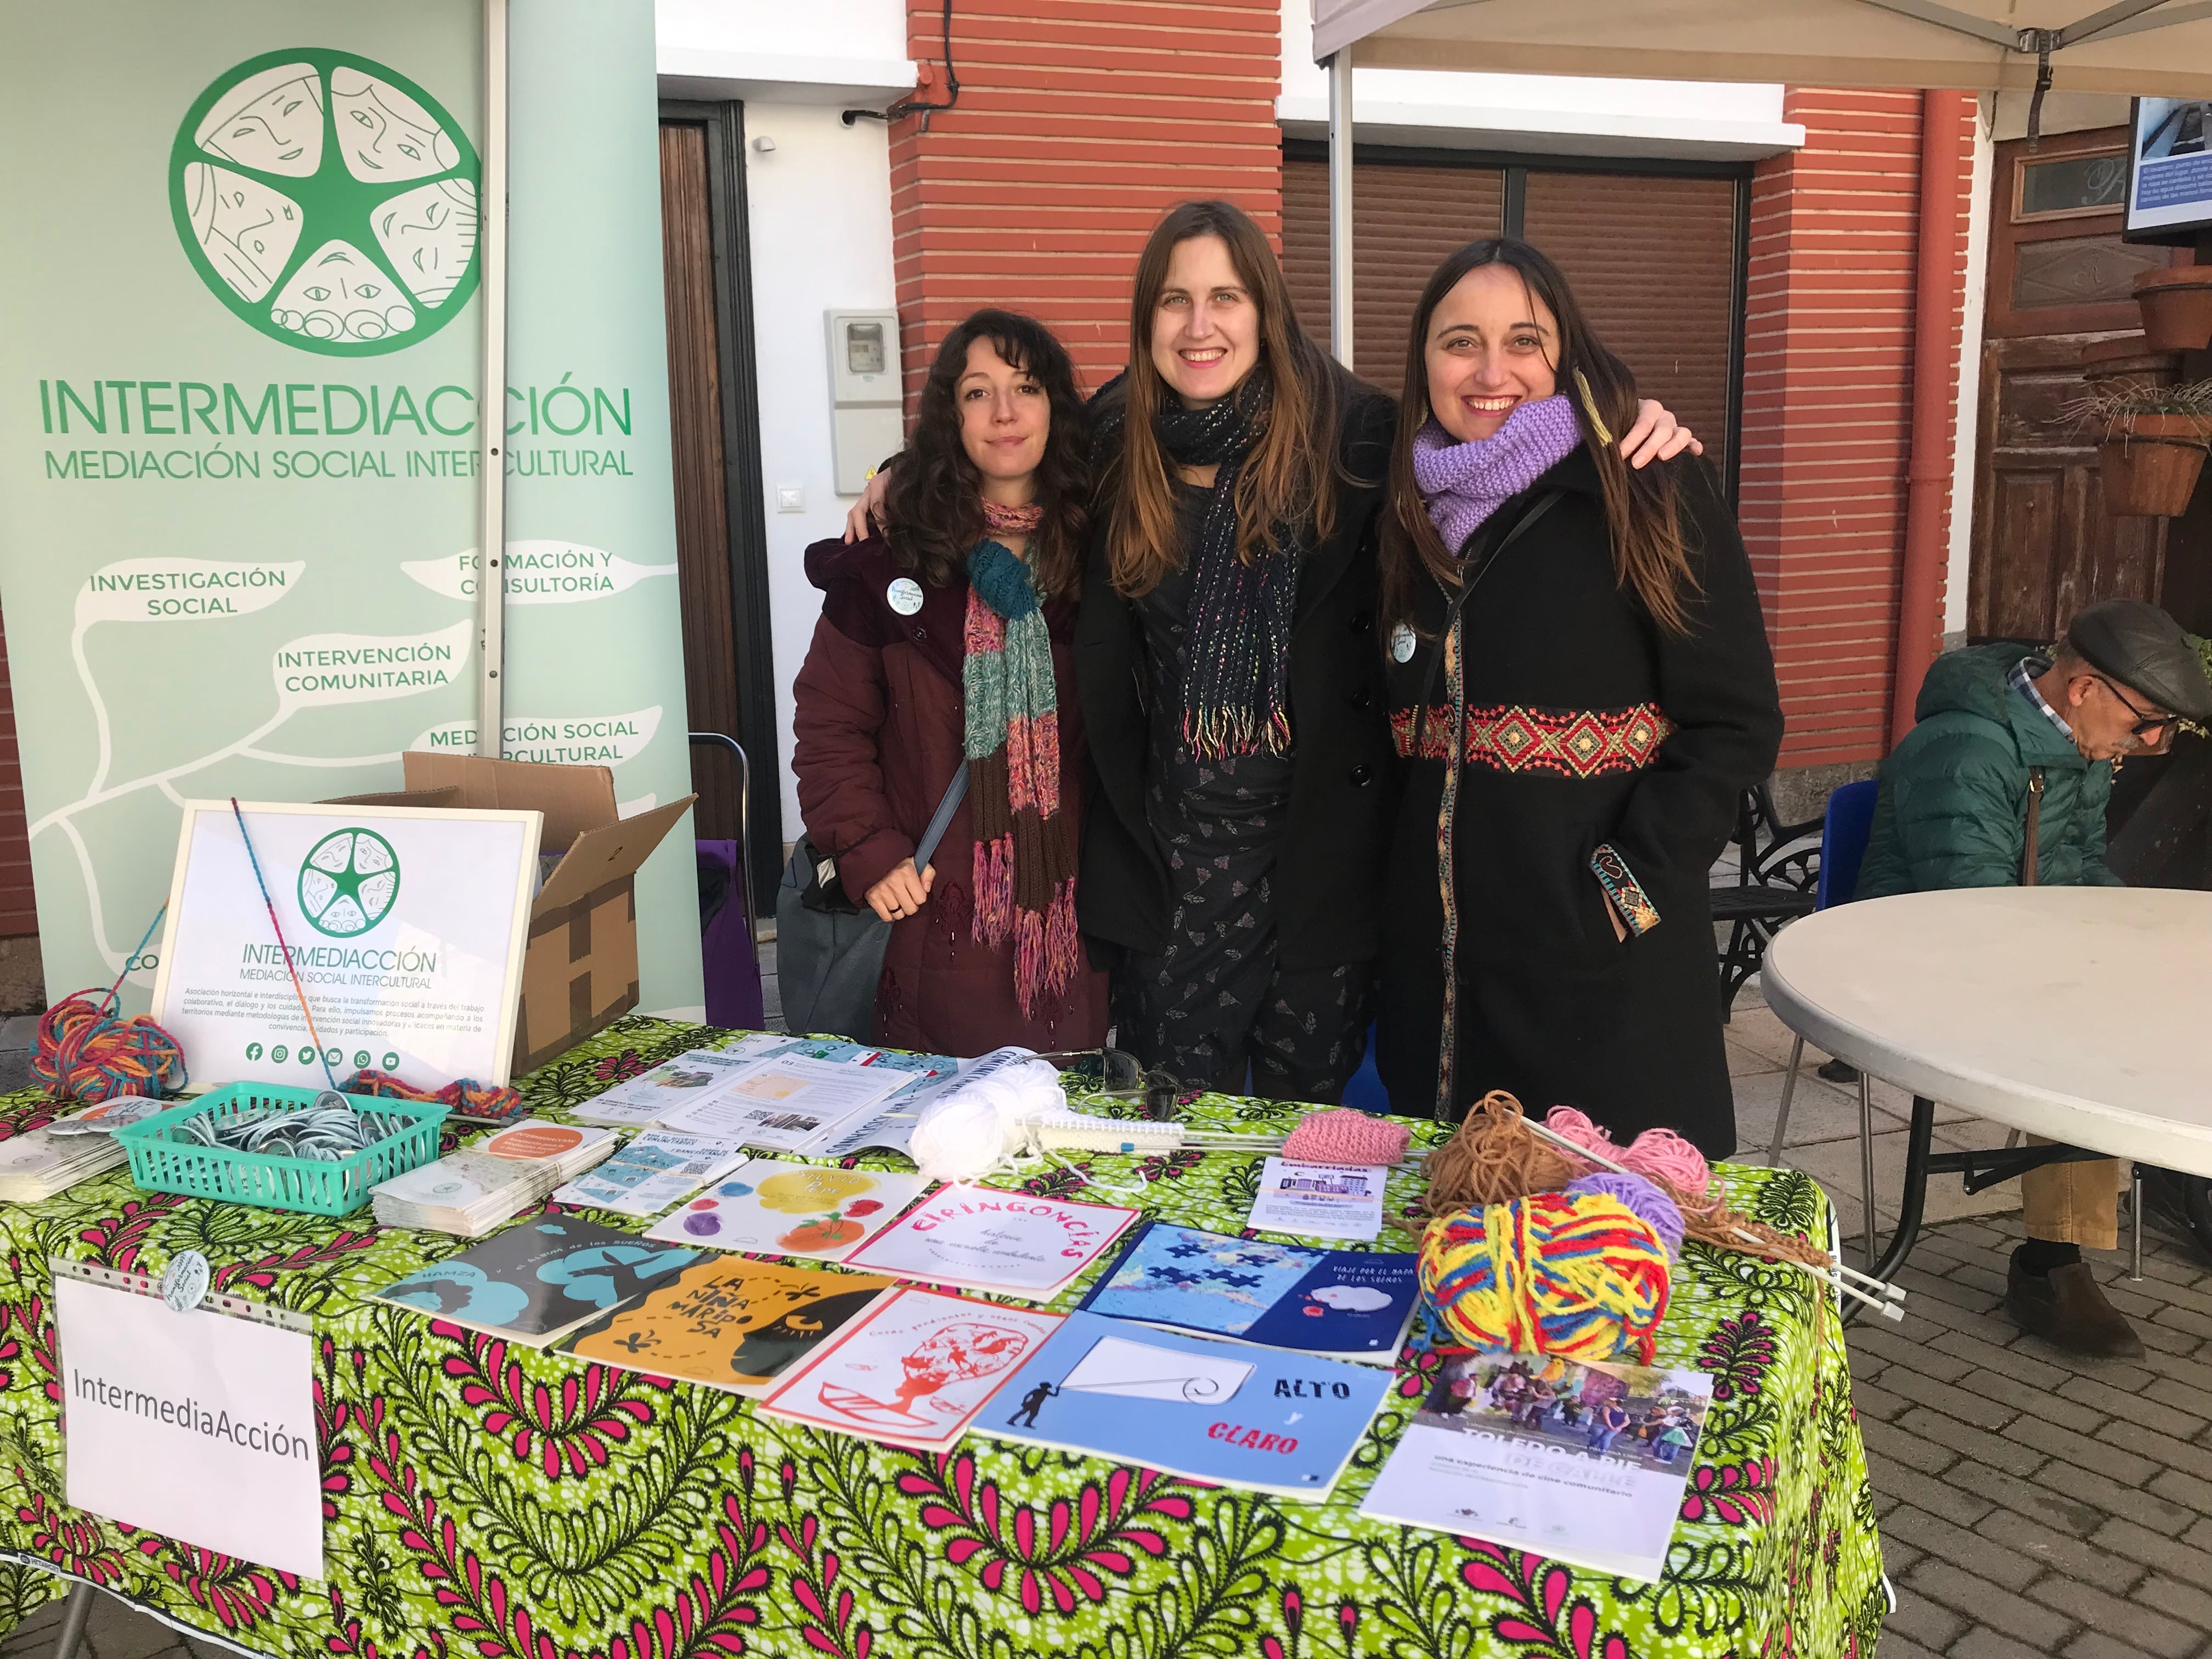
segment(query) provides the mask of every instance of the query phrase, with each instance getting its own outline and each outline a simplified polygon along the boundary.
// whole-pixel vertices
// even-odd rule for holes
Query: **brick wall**
[[[1885,753],[1905,513],[1918,210],[1921,101],[1918,93],[1790,88],[1783,118],[1807,126],[1803,149],[1759,164],[1753,184],[1740,517],[1765,598],[1788,720],[1782,766],[1872,761]],[[1966,216],[1962,210],[1953,258],[1954,324],[1942,342],[1955,386],[1965,288]],[[1969,161],[1956,180],[1963,208],[1972,189]]]
[[[1279,82],[1279,0],[957,0],[952,14],[952,56],[962,86],[957,109],[934,116],[926,134],[917,117],[894,125],[890,151],[897,292],[909,406],[934,349],[949,328],[976,307],[998,303],[1038,316],[1069,346],[1087,387],[1099,386],[1126,363],[1130,276],[1146,234],[1166,206],[1191,197],[1227,197],[1279,235],[1280,143],[1273,109]],[[942,7],[922,0],[909,5],[909,55],[938,70],[922,95],[942,100]]]
[[[18,754],[12,690],[3,641],[0,641],[0,938],[37,933],[37,926],[29,854],[27,821]]]

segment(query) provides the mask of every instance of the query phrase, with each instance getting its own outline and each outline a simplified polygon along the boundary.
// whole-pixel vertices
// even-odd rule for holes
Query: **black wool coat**
[[[1463,610],[1467,732],[1451,836],[1458,909],[1456,1103],[1504,1088],[1537,1116],[1556,1103],[1577,1105],[1623,1140],[1651,1126],[1673,1127],[1713,1157],[1732,1152],[1735,1141],[1709,896],[1710,868],[1732,834],[1739,793],[1771,772],[1784,726],[1763,613],[1741,536],[1707,465],[1686,458],[1672,466],[1698,582],[1686,634],[1665,631],[1616,580],[1595,465],[1581,447],[1493,516],[1469,544],[1475,558],[1554,488],[1565,493],[1484,573]],[[1396,1112],[1427,1114],[1435,1103],[1443,1000],[1438,827],[1450,721],[1437,659],[1447,596],[1425,574],[1416,580],[1413,654],[1388,670],[1395,737],[1407,771],[1384,914],[1377,1062]],[[1613,931],[1606,887],[1591,866],[1601,847],[1609,847],[1658,919],[1623,942]],[[1413,709],[1425,697],[1431,710],[1416,742]]]
[[[1383,855],[1395,817],[1396,784],[1378,636],[1378,575],[1375,534],[1395,429],[1395,401],[1363,385],[1348,384],[1340,426],[1336,513],[1330,535],[1306,555],[1300,570],[1290,659],[1290,702],[1297,755],[1291,797],[1272,885],[1280,966],[1302,970],[1372,960],[1378,950]],[[1103,524],[1093,532],[1075,632],[1075,667],[1095,781],[1085,825],[1078,891],[1079,922],[1098,965],[1112,966],[1123,949],[1156,954],[1166,947],[1170,880],[1146,817],[1144,797],[1151,700],[1174,695],[1173,688],[1149,684],[1136,608],[1112,587]]]

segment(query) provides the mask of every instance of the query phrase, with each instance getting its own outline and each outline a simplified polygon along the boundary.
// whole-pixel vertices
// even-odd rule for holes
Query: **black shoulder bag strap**
[[[927,868],[955,811],[967,792],[969,778],[969,763],[963,758],[957,769],[915,849],[914,862],[917,872]]]
[[[1566,495],[1566,490],[1556,489],[1547,492],[1526,509],[1504,536],[1482,555],[1480,563],[1466,575],[1451,600],[1437,637],[1440,645],[1414,706],[1413,728],[1417,752],[1429,701],[1443,665],[1443,656],[1441,641],[1448,639],[1473,591],[1507,549],[1534,526]]]
[[[2046,787],[2045,769],[2040,766],[2029,767],[2023,851],[2020,885],[2033,886],[2038,885],[2039,805]]]

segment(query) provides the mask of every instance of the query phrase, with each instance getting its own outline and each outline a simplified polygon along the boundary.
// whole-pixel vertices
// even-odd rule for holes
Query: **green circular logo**
[[[224,72],[191,104],[173,143],[168,180],[174,224],[195,269],[211,291],[240,318],[270,337],[323,355],[365,357],[401,349],[434,332],[461,310],[478,281],[478,155],[458,121],[420,87],[377,62],[339,51],[308,48],[261,54]]]
[[[314,845],[300,868],[297,893],[300,907],[310,925],[330,938],[351,938],[370,930],[389,912],[398,890],[401,871],[393,848],[381,836],[366,829],[349,828],[332,832]],[[335,1062],[340,1052],[333,1048],[330,1057]]]

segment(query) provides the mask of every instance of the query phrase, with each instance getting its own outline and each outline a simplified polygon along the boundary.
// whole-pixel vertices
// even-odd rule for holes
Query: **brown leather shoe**
[[[2076,1352],[2097,1358],[2140,1358],[2145,1346],[2124,1316],[2106,1300],[2087,1263],[2079,1262],[2057,1267],[2044,1276],[2023,1271],[2016,1260],[2009,1265],[2006,1305],[2016,1322],[2028,1332]]]

